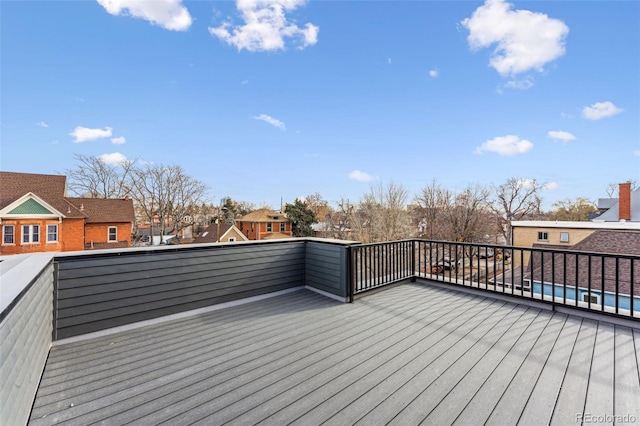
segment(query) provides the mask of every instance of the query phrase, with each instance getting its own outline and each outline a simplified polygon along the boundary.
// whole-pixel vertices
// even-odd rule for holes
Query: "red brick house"
[[[0,242],[0,255],[55,251],[74,251],[87,249],[129,247],[131,243],[131,231],[134,218],[133,201],[128,199],[103,199],[66,197],[66,177],[59,175],[49,175],[9,172],[0,172],[0,224],[3,238]]]
[[[291,222],[287,218],[285,214],[268,209],[259,209],[236,219],[236,227],[250,240],[278,239],[283,238],[293,238]]]

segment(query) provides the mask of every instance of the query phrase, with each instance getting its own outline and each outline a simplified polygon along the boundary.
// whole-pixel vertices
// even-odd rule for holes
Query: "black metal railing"
[[[354,295],[404,280],[420,278],[461,286],[506,294],[513,297],[531,299],[560,306],[566,306],[620,316],[640,319],[640,256],[550,249],[425,240],[407,240],[403,241],[379,243],[351,246],[351,301]]]
[[[351,246],[351,271],[352,275],[350,300],[353,301],[353,295],[415,277],[414,258],[414,241],[406,240],[404,241],[366,244]]]

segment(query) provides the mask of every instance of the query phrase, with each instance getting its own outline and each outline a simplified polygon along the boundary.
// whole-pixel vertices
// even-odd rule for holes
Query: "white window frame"
[[[3,225],[3,237],[2,244],[5,245],[15,245],[15,225]],[[11,235],[10,233],[11,238],[11,242],[7,242],[6,239],[9,234],[7,234],[7,228],[11,228],[12,230]]]
[[[109,226],[108,229],[107,242],[112,243],[112,242],[116,242],[118,241],[117,230],[117,226]],[[114,230],[113,236],[116,238],[112,239],[112,230]]]
[[[281,233],[285,233],[286,231],[286,226],[285,222],[281,222],[280,225],[280,231]]]
[[[235,242],[236,240],[236,238],[234,237],[229,237],[228,240],[228,242]]]
[[[270,222],[268,222],[266,228],[266,232],[273,232],[272,229],[272,223]]]
[[[58,234],[59,228],[57,224],[47,224],[46,227],[47,231],[46,235],[47,234],[46,238],[47,243],[56,243],[60,240]],[[50,234],[51,236],[52,232],[50,232],[50,227],[54,227],[55,229],[54,233],[55,235],[55,239],[50,239]]]
[[[547,231],[538,231],[538,241],[549,241],[549,235]],[[545,237],[547,238],[544,238]]]
[[[22,232],[21,241],[23,245],[32,244],[40,244],[40,225],[35,224],[33,225],[22,225]],[[25,239],[26,236],[26,241]]]
[[[569,241],[569,232],[561,232],[560,235],[560,242],[563,242],[568,243]]]

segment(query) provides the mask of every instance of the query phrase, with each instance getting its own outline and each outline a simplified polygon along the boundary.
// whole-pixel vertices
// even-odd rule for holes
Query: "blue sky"
[[[177,0],[21,1],[2,0],[1,5],[1,170],[37,173],[60,173],[75,166],[74,154],[101,156],[107,161],[126,159],[182,166],[190,175],[210,185],[211,202],[223,196],[275,206],[317,192],[333,204],[343,197],[356,201],[374,184],[393,181],[404,185],[412,195],[435,179],[454,191],[471,184],[500,184],[512,177],[547,182],[543,206],[568,197],[604,198],[607,184],[640,177],[640,1],[534,1],[509,3],[501,1],[307,1],[294,0],[182,1]]]

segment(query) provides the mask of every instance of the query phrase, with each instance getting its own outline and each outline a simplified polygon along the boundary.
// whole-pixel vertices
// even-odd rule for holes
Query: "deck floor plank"
[[[598,326],[597,322],[590,320],[583,320],[568,366],[567,370],[556,404],[550,424],[565,425],[571,423],[580,422],[578,416],[583,414],[588,390],[590,374],[592,367],[594,350]]]
[[[417,419],[425,413],[429,413],[459,380],[471,369],[515,322],[519,320],[526,311],[527,307],[513,306],[505,306],[505,310],[494,317],[495,321],[486,321],[478,326],[462,341],[452,346],[449,351],[426,369],[421,371],[380,404],[374,407],[356,423],[364,425],[378,423],[396,422],[400,424],[412,418]]]
[[[633,422],[623,420],[634,418],[640,421],[640,378],[640,374],[638,360],[634,346],[633,337],[634,330],[624,327],[616,326],[615,343],[615,376],[614,415],[622,419],[619,423],[631,423]],[[635,330],[636,334],[640,330]]]
[[[357,420],[358,413],[363,409],[368,410],[385,397],[375,393],[379,390],[384,390],[385,395],[392,386],[386,379],[393,378],[401,382],[416,374],[411,371],[424,369],[431,360],[450,347],[453,341],[458,340],[479,321],[486,320],[489,315],[497,310],[503,304],[497,303],[487,306],[482,300],[464,306],[463,312],[454,311],[431,324],[422,323],[425,327],[411,337],[410,346],[391,358],[377,356],[369,360],[367,364],[361,364],[321,386],[311,383],[311,388],[301,396],[294,397],[297,388],[291,388],[291,399],[285,405],[280,400],[280,405],[287,406],[265,420],[263,416],[251,416],[260,413],[250,412],[236,419],[238,424],[245,422],[253,423],[257,420],[263,420],[269,424],[319,424],[329,420],[333,415],[340,414],[338,421],[341,424],[351,424]],[[348,412],[356,416],[348,420]]]
[[[611,350],[615,345],[615,330],[613,325],[599,322],[598,326],[593,354],[593,359],[590,373],[587,396],[585,403],[584,413],[605,418],[613,416],[614,412],[615,349]]]
[[[527,356],[521,366],[500,398],[486,422],[487,425],[501,426],[506,424],[513,425],[518,423],[531,394],[558,339],[566,321],[566,316],[560,315],[554,315],[531,351]]]
[[[419,283],[398,286],[364,296],[352,304],[343,304],[306,290],[82,341],[52,347],[31,415],[30,424],[202,424],[326,425],[375,424],[522,424],[575,423],[577,414],[640,416],[640,330],[618,326],[442,288]]]

